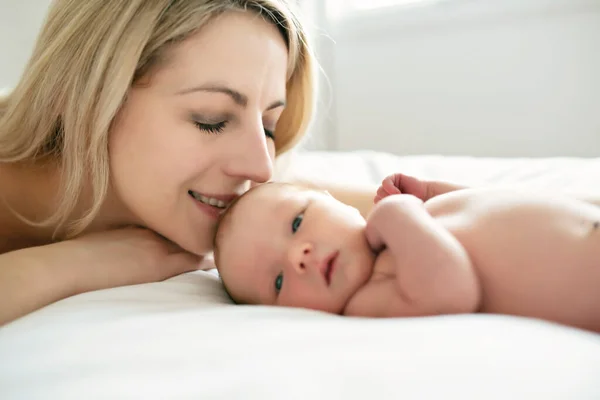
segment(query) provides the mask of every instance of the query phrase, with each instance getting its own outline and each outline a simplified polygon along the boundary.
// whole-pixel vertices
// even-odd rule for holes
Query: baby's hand
[[[367,219],[367,223],[365,232],[367,241],[374,252],[378,253],[387,247],[390,241],[398,240],[401,234],[406,233],[405,229],[406,213],[411,213],[415,210],[421,212],[424,202],[415,196],[407,194],[400,194],[378,202],[373,208]]]
[[[374,199],[374,203],[377,203],[384,198],[390,195],[399,194],[410,194],[424,201],[428,199],[429,185],[427,181],[422,181],[417,178],[399,173],[395,173],[385,178],[378,190]]]

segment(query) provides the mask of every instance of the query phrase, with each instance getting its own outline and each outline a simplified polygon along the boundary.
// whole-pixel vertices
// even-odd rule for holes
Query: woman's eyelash
[[[264,128],[265,136],[266,136],[271,139],[274,140],[275,140],[275,136],[273,131],[265,129]]]
[[[229,121],[224,121],[213,124],[204,123],[196,121],[193,121],[197,128],[205,132],[213,134],[218,134],[222,132],[225,128]],[[273,131],[266,129],[264,129],[265,136],[271,140],[275,140],[275,135]]]
[[[213,134],[218,134],[222,132],[226,126],[228,121],[223,121],[218,123],[212,124],[203,123],[195,121],[194,123],[197,127],[199,129],[202,131]]]

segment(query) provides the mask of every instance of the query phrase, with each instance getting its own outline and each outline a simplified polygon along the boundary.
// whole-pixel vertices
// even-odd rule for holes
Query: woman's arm
[[[367,218],[373,207],[374,203],[374,197],[376,192],[377,186],[356,187],[352,188],[347,186],[347,188],[330,186],[323,189],[330,193],[334,198],[358,210],[364,218]]]
[[[11,252],[0,255],[0,326],[22,316],[32,312],[46,305],[75,294],[75,284],[69,271],[69,263],[61,263],[54,259],[56,254],[52,246],[30,248]]]
[[[366,218],[370,212],[374,204],[374,198],[378,185],[356,185],[352,187],[348,186],[344,186],[327,182],[314,182],[303,180],[292,180],[288,182],[298,185],[319,191],[319,190],[327,192],[336,199],[359,210],[362,216]]]
[[[148,230],[139,228],[127,228],[86,235],[79,238],[53,244],[14,251],[0,255],[0,326],[54,302],[76,294],[113,287],[160,281],[173,276],[198,269],[201,259],[197,256],[184,251]]]

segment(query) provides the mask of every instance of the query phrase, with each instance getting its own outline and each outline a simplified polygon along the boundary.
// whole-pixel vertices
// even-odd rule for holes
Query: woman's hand
[[[161,281],[180,274],[198,269],[203,258],[183,250],[168,240],[149,230],[141,228],[124,228],[116,230],[86,235],[69,241],[62,242],[61,250],[63,254],[57,254],[58,259],[70,253],[71,263],[74,268],[85,270],[86,278],[80,276],[77,280],[74,287],[76,293],[111,287],[145,283]]]
[[[160,281],[179,274],[198,269],[202,257],[188,253],[149,230],[138,228],[126,228],[85,235],[74,239],[43,246],[22,249],[0,255],[0,326],[6,323],[66,297],[85,292],[114,287]]]

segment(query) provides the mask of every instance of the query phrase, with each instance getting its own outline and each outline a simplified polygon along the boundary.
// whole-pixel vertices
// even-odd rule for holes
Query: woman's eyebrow
[[[202,85],[198,86],[194,86],[177,92],[177,95],[186,95],[192,93],[199,92],[203,92],[222,93],[228,95],[238,105],[242,107],[246,107],[248,103],[248,97],[244,94],[239,91],[229,87],[225,85],[214,83],[209,83]]]
[[[196,92],[200,92],[221,93],[228,95],[236,104],[243,108],[247,107],[248,101],[248,96],[235,89],[222,84],[214,83],[209,83],[203,85],[191,87],[177,92],[177,95],[184,95]],[[283,100],[277,100],[270,105],[266,110],[270,110],[279,107],[285,106],[286,102]]]

